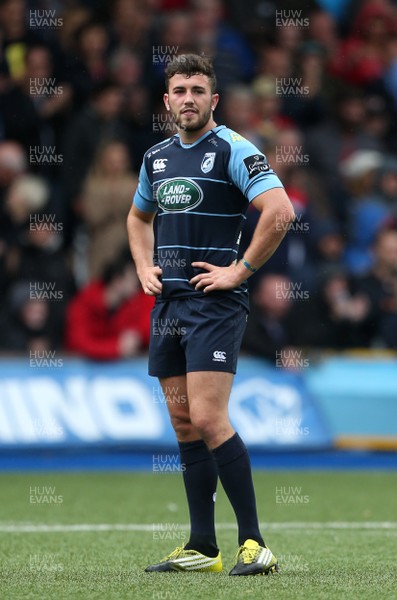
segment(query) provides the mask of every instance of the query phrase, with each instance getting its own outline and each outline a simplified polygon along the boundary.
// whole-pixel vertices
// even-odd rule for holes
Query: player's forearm
[[[152,222],[146,222],[131,213],[128,217],[127,224],[130,248],[136,266],[138,277],[146,268],[154,266],[153,260],[154,250],[154,235]]]
[[[291,204],[275,202],[274,204],[269,203],[263,210],[256,227],[250,244],[244,254],[244,259],[252,268],[257,269],[267,262],[274,253],[287,233],[290,223],[292,223],[295,217]],[[253,273],[240,260],[237,266],[242,275],[246,277]]]

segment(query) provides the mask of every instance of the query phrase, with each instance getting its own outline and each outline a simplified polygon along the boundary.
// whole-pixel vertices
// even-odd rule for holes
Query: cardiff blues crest
[[[211,171],[214,165],[214,164],[216,153],[212,152],[208,152],[210,153],[205,153],[201,165],[201,169],[203,173],[207,173]]]

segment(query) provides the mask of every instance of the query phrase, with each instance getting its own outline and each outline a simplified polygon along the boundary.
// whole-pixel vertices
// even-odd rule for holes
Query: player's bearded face
[[[183,113],[177,118],[176,123],[181,129],[185,129],[187,131],[196,131],[205,127],[210,119],[212,111],[210,106],[207,110],[203,112],[199,112],[195,115],[190,116],[188,111]]]
[[[212,95],[207,76],[195,75],[188,77],[177,74],[170,81],[169,92],[166,96],[166,104],[172,115],[178,128],[191,132],[200,130],[206,126],[212,117],[212,111],[217,101],[216,96]]]
[[[212,111],[210,101],[208,105],[204,108],[193,105],[188,105],[178,109],[173,108],[170,103],[170,108],[173,116],[178,127],[187,131],[196,131],[202,129],[207,124],[211,117]]]

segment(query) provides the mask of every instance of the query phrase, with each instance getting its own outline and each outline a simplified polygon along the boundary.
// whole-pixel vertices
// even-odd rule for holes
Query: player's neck
[[[211,118],[206,125],[202,128],[200,130],[190,131],[184,129],[178,128],[178,132],[180,137],[181,142],[184,144],[192,144],[201,138],[206,133],[210,131],[217,126],[216,122]]]

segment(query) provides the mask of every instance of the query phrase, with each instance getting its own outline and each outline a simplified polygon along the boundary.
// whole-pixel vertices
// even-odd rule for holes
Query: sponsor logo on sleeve
[[[231,141],[233,142],[237,142],[244,141],[245,139],[244,137],[239,134],[235,132],[230,132]]]
[[[269,171],[270,167],[266,160],[264,155],[256,154],[243,159],[243,161],[248,173],[249,179],[250,179],[261,173]]]
[[[210,153],[205,153],[201,164],[201,172],[206,173],[210,172],[213,168],[215,160],[216,153],[214,152],[208,152]]]

